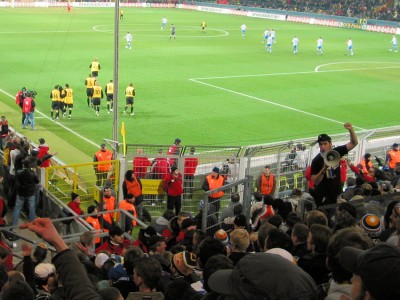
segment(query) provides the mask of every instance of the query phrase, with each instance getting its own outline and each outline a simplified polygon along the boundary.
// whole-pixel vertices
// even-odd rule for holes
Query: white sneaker
[[[99,114],[100,113],[96,112],[96,116],[99,116]]]
[[[126,115],[126,111],[123,111],[123,114]]]
[[[110,110],[109,109],[107,113],[110,114]]]
[[[71,116],[69,116],[68,119],[71,119]]]
[[[113,109],[110,109],[111,112],[113,112]]]
[[[135,114],[133,113],[129,114],[132,116]]]

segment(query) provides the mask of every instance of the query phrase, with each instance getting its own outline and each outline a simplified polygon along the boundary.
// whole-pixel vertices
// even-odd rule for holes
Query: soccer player
[[[396,36],[394,34],[391,41],[392,45],[391,51],[392,49],[394,52],[398,52],[398,41]]]
[[[293,40],[292,38],[293,54],[296,55],[298,51],[299,40],[297,36],[294,36]]]
[[[246,33],[247,27],[245,24],[242,24],[240,28],[241,28],[242,36],[243,37],[244,37]]]
[[[110,82],[106,84],[105,90],[107,101],[107,110],[108,114],[113,111],[113,97],[114,87],[113,80],[110,80]]]
[[[120,15],[119,17],[121,21],[122,20],[124,19],[124,9],[123,11],[121,8],[119,16]]]
[[[88,107],[93,106],[92,101],[93,88],[95,83],[95,78],[92,77],[92,74],[89,74],[85,81],[86,89],[87,99],[87,103]]]
[[[264,32],[264,37],[263,44],[265,42],[266,43],[268,39],[269,35],[270,37],[270,32],[267,28]]]
[[[207,26],[205,21],[202,21],[201,24],[201,28],[203,35],[205,32],[205,30]]]
[[[56,84],[50,94],[50,99],[52,100],[51,111],[51,116],[52,120],[59,119],[59,110],[61,98],[61,95],[58,84],[57,86]],[[54,114],[55,111],[55,116]]]
[[[275,36],[276,38],[276,33],[273,28],[272,30],[271,28],[270,34],[272,38],[273,43],[276,43]]]
[[[67,12],[70,13],[71,11],[71,5],[68,1],[67,6]]]
[[[353,48],[353,43],[350,37],[347,42],[347,51],[345,55],[350,54],[352,56],[354,55]]]
[[[92,62],[89,67],[91,69],[92,77],[94,77],[96,79],[98,77],[98,73],[101,68],[100,63],[99,63],[97,58],[94,58]]]
[[[127,111],[128,106],[130,106],[130,111],[131,111],[130,115],[133,116],[134,114],[133,109],[135,93],[135,88],[133,87],[133,83],[130,83],[128,87],[127,87],[125,91],[126,101],[126,105],[123,113],[126,114],[126,109]]]
[[[323,53],[323,40],[320,36],[317,41],[317,54],[318,54],[322,55]]]
[[[273,41],[272,36],[269,36],[267,40],[266,50],[271,53],[272,51],[272,47]]]
[[[165,17],[162,18],[161,30],[164,30],[167,24],[167,18]]]
[[[96,80],[94,87],[93,88],[92,100],[94,109],[96,113],[96,116],[100,116],[99,115],[101,100],[104,97],[103,90]]]
[[[125,36],[124,38],[126,39],[127,43],[128,44],[124,47],[130,49],[131,49],[131,43],[133,39],[132,35],[131,35],[129,31]]]
[[[176,38],[176,28],[174,24],[172,24],[171,26],[171,30],[170,41],[173,37],[174,41]]]
[[[68,119],[71,119],[73,106],[73,91],[70,87],[68,83],[66,83],[64,88],[65,94],[64,100],[65,102],[65,109],[68,108]]]

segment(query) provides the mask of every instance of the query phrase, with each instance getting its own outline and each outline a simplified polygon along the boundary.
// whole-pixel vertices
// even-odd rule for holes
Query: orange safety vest
[[[125,179],[126,186],[127,190],[127,194],[131,194],[135,197],[142,195],[142,191],[140,185],[136,176],[134,175],[133,174],[134,181],[132,182],[128,180]]]
[[[359,166],[361,166],[363,174],[368,174],[369,172],[367,168],[367,165],[365,160],[362,160],[359,164]],[[368,165],[370,169],[373,168],[374,168],[374,167],[371,161],[370,162],[369,160]]]
[[[111,198],[107,198],[103,197],[103,200],[107,211],[116,209],[115,208],[115,197],[111,196],[109,197]],[[113,224],[114,213],[109,213],[107,214],[103,214],[103,217],[108,223]]]
[[[96,231],[100,231],[101,229],[100,223],[98,219],[91,216],[89,216],[86,218],[86,222],[92,225],[92,226]],[[96,244],[100,243],[101,240],[100,237],[96,237],[94,240],[94,241]]]
[[[224,180],[223,176],[219,175],[217,178],[213,178],[210,173],[206,178],[208,182],[209,186],[209,190],[213,190],[219,188],[223,186]],[[223,196],[224,195],[224,191],[220,191],[216,193],[210,195],[211,198],[219,198]]]
[[[389,150],[388,154],[390,158],[389,161],[389,168],[393,169],[395,168],[397,163],[400,163],[400,151]]]
[[[108,172],[111,168],[111,162],[103,163],[101,163],[100,162],[108,161],[112,160],[113,153],[109,150],[103,151],[99,150],[95,155],[96,155],[97,161],[99,162],[98,166],[97,164],[97,170],[100,172]]]
[[[266,174],[262,174],[261,177],[260,190],[263,195],[270,195],[273,191],[274,187],[274,183],[275,179],[274,175],[272,174],[269,175],[268,178],[264,175]]]
[[[135,217],[137,217],[136,209],[134,205],[135,204],[130,203],[126,200],[122,200],[119,205],[119,209],[123,209],[129,212]],[[137,224],[136,220],[132,219],[132,225],[134,226],[138,225]],[[120,213],[118,213],[117,219],[120,220]]]

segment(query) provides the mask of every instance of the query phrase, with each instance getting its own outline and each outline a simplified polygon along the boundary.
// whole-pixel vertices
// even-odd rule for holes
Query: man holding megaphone
[[[317,206],[332,204],[335,204],[338,196],[342,193],[342,184],[340,174],[340,166],[339,162],[342,156],[346,155],[351,150],[358,144],[358,139],[351,123],[345,123],[344,126],[350,133],[350,141],[345,145],[343,145],[333,148],[331,138],[326,134],[320,134],[317,141],[321,152],[312,160],[311,167],[311,179],[315,186],[315,190],[311,193],[315,200]]]

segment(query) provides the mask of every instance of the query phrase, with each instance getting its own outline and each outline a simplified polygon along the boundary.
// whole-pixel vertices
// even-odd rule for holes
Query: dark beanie
[[[73,192],[71,194],[71,199],[72,201],[76,199],[78,196],[79,198],[79,195]]]

